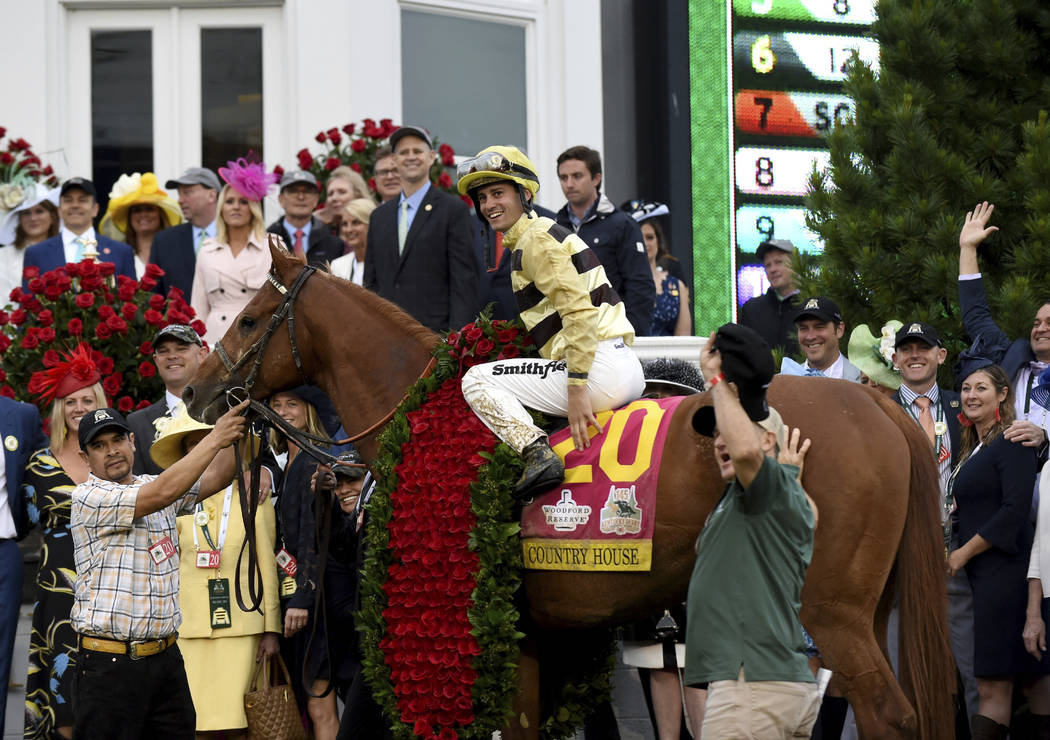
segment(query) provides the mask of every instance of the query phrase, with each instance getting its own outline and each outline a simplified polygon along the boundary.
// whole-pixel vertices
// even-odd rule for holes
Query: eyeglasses
[[[398,172],[396,168],[389,169],[375,170],[375,176],[379,178],[383,178],[392,176],[396,176]]]

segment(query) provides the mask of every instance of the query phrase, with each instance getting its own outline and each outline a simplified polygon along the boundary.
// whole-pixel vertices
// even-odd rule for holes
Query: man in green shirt
[[[698,538],[696,562],[688,591],[685,682],[690,685],[709,683],[709,695],[701,734],[713,738],[808,738],[819,712],[819,695],[805,653],[799,614],[804,576],[812,555],[815,514],[798,480],[809,439],[800,446],[798,429],[789,436],[777,411],[766,404],[764,390],[772,378],[773,366],[768,347],[753,331],[737,325],[727,325],[711,335],[701,354],[700,365],[715,405],[698,410],[693,422],[696,432],[714,437],[715,458],[727,488]]]

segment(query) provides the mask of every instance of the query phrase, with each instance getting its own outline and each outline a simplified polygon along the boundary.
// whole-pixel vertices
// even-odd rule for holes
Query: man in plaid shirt
[[[74,696],[74,735],[78,738],[194,738],[195,716],[182,659],[175,641],[182,618],[179,608],[179,559],[176,549],[176,515],[191,512],[198,501],[228,487],[235,473],[232,444],[245,434],[244,403],[228,411],[194,449],[158,476],[132,474],[135,438],[122,415],[113,408],[99,409],[83,417],[78,432],[81,453],[92,475],[72,492],[71,521],[77,576],[71,622],[79,637]]]

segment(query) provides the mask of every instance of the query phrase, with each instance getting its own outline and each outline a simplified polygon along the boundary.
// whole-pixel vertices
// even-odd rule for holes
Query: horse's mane
[[[410,336],[430,349],[437,344],[439,337],[435,332],[421,324],[417,320],[391,301],[385,299],[355,283],[335,275],[328,271],[319,270],[318,274],[324,275],[325,279],[337,282],[341,287],[346,286],[353,292],[354,299],[363,303],[369,313],[380,315],[395,325],[404,328]]]

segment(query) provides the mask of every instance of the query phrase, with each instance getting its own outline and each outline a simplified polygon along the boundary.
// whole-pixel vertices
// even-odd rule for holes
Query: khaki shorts
[[[818,715],[820,701],[816,683],[773,681],[745,681],[744,670],[742,666],[736,681],[714,681],[709,684],[707,702],[701,733],[701,740],[776,740],[792,738],[809,738]]]

